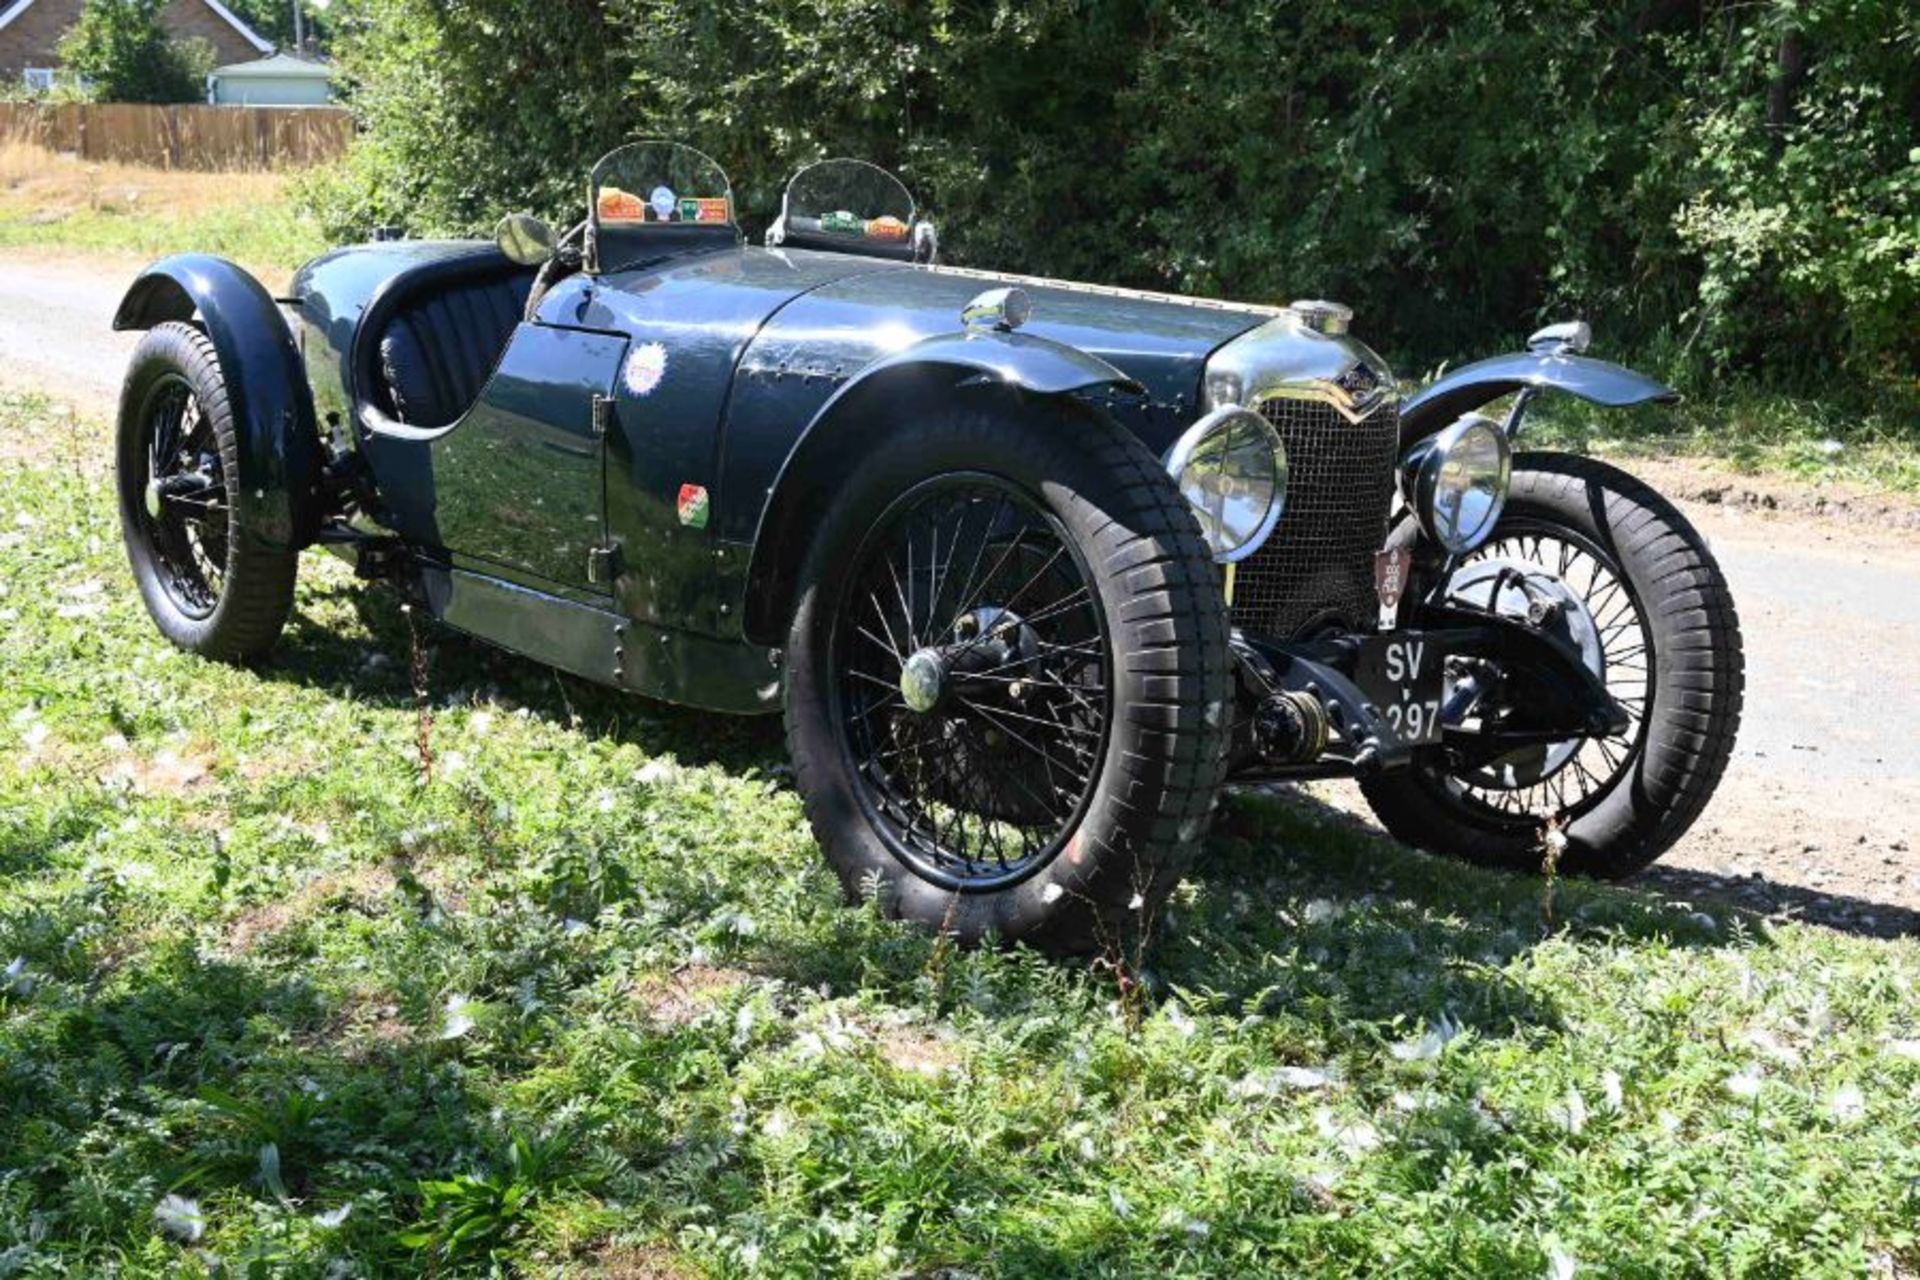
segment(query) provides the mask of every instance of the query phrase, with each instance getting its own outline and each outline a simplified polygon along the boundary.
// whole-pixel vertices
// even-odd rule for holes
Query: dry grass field
[[[260,272],[271,286],[305,258],[325,248],[317,229],[299,213],[289,190],[298,177],[282,173],[210,173],[88,161],[16,140],[0,142],[0,249],[118,254],[147,259],[192,248],[231,257]]]

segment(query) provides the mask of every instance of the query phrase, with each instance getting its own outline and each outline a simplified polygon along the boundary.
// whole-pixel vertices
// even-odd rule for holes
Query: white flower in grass
[[[1772,1031],[1764,1028],[1752,1028],[1747,1031],[1745,1037],[1748,1043],[1772,1060],[1788,1065],[1797,1065],[1801,1060],[1801,1055],[1797,1050],[1779,1040]]]
[[[456,1039],[465,1035],[475,1027],[479,1005],[464,994],[449,995],[445,1003],[443,1027],[438,1038],[444,1040]]]
[[[1424,1061],[1438,1058],[1448,1045],[1465,1031],[1464,1026],[1444,1012],[1423,1034],[1396,1043],[1388,1048],[1392,1057],[1401,1061]]]
[[[672,781],[676,773],[675,765],[668,761],[656,759],[649,762],[634,773],[634,780],[642,785],[651,786],[660,785]]]
[[[1846,1083],[1833,1090],[1826,1099],[1825,1108],[1828,1115],[1836,1122],[1843,1125],[1854,1125],[1864,1120],[1866,1112],[1864,1095],[1856,1084]]]
[[[1545,1273],[1546,1280],[1572,1280],[1578,1269],[1578,1262],[1574,1255],[1562,1246],[1555,1244],[1547,1248],[1547,1267]]]
[[[1623,1084],[1620,1076],[1610,1069],[1602,1073],[1601,1082],[1603,1096],[1609,1110],[1618,1111],[1623,1110],[1624,1100]]]
[[[152,1216],[159,1230],[175,1240],[189,1244],[197,1243],[205,1232],[205,1218],[197,1202],[175,1194],[168,1194],[155,1205]]]
[[[1763,1077],[1759,1067],[1750,1065],[1741,1071],[1727,1078],[1723,1085],[1727,1092],[1738,1098],[1751,1099],[1757,1097],[1761,1090]]]
[[[1192,1036],[1197,1028],[1197,1024],[1178,1002],[1166,1006],[1164,1015],[1167,1023],[1183,1038]]]
[[[1340,905],[1328,899],[1320,898],[1309,901],[1304,910],[1304,919],[1307,924],[1318,924],[1330,922],[1339,918],[1343,911]]]
[[[1885,1050],[1889,1055],[1913,1061],[1920,1061],[1920,1038],[1909,1038],[1905,1039],[1891,1039],[1886,1042]]]
[[[1577,1089],[1569,1087],[1562,1103],[1549,1109],[1549,1113],[1553,1120],[1570,1134],[1577,1135],[1584,1130],[1589,1114],[1584,1098]]]
[[[1206,1221],[1177,1208],[1172,1208],[1163,1213],[1160,1223],[1163,1228],[1182,1230],[1195,1243],[1211,1235],[1211,1225]]]
[[[1379,1147],[1382,1140],[1378,1130],[1365,1119],[1336,1117],[1330,1108],[1322,1106],[1315,1111],[1315,1127],[1322,1137],[1335,1143],[1348,1159],[1355,1159]]]
[[[488,711],[476,711],[469,717],[469,727],[476,736],[485,737],[491,734],[494,720],[493,714]]]
[[[1234,1086],[1234,1093],[1241,1098],[1267,1097],[1276,1096],[1287,1091],[1309,1091],[1327,1088],[1339,1083],[1341,1077],[1337,1066],[1322,1067],[1285,1066],[1249,1073]]]
[[[340,1227],[350,1215],[353,1207],[350,1201],[329,1212],[314,1215],[313,1220],[317,1226],[330,1229]]]
[[[1109,1187],[1108,1196],[1110,1207],[1116,1216],[1124,1219],[1130,1217],[1134,1211],[1131,1203],[1117,1188]]]

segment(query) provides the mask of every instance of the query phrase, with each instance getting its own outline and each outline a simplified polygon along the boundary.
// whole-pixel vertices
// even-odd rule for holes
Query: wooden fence
[[[26,141],[95,161],[114,161],[163,168],[224,171],[295,169],[318,164],[342,155],[353,138],[351,113],[341,108],[122,104],[40,104],[0,103],[0,141]]]

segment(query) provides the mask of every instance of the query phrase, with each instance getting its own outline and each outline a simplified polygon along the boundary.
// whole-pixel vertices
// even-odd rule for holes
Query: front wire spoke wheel
[[[134,577],[147,610],[164,636],[183,649],[217,660],[247,661],[265,655],[280,634],[292,605],[298,554],[284,527],[242,526],[251,515],[239,505],[238,469],[246,455],[220,356],[209,336],[191,325],[170,320],[153,327],[136,347],[123,388],[115,436],[116,476],[122,532]],[[295,458],[302,452],[290,421],[268,446]],[[289,477],[291,483],[312,484],[315,477]],[[272,493],[264,489],[253,497],[266,500],[272,506]]]
[[[1641,751],[1646,725],[1646,709],[1654,688],[1653,641],[1638,598],[1609,553],[1575,531],[1529,522],[1510,522],[1462,565],[1494,564],[1544,574],[1566,589],[1586,612],[1581,624],[1591,636],[1592,665],[1608,692],[1628,714],[1628,724],[1617,732],[1522,748],[1450,776],[1449,782],[1466,798],[1524,823],[1563,822],[1585,811],[1622,778]]]
[[[218,443],[191,382],[176,373],[158,380],[150,391],[143,415],[145,474],[139,480],[141,521],[155,560],[160,584],[182,614],[197,621],[211,616],[218,606],[226,577],[229,530],[228,499]]]
[[[1552,849],[1560,872],[1619,879],[1659,859],[1688,829],[1710,800],[1731,756],[1744,700],[1744,662],[1738,616],[1723,574],[1700,535],[1674,506],[1644,483],[1600,460],[1539,452],[1516,457],[1509,501],[1492,540],[1452,572],[1447,589],[1458,607],[1490,609],[1553,634],[1595,674],[1627,718],[1622,731],[1542,742],[1528,715],[1536,707],[1528,673],[1483,665],[1467,669],[1489,683],[1442,746],[1421,749],[1408,767],[1361,779],[1361,789],[1382,825],[1404,842],[1488,866],[1537,871]]]
[[[1094,793],[1112,714],[1109,627],[1084,560],[1060,522],[1033,497],[1004,479],[981,473],[939,475],[916,486],[889,507],[856,552],[833,633],[834,713],[864,806],[898,856],[924,878],[958,890],[992,890],[1030,875],[1059,852]]]

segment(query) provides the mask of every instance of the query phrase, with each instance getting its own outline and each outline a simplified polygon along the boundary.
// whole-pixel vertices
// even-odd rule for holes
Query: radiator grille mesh
[[[1275,397],[1256,406],[1281,435],[1291,464],[1286,511],[1266,544],[1237,567],[1233,611],[1234,623],[1251,634],[1286,639],[1332,624],[1370,628],[1378,613],[1372,556],[1384,543],[1398,450],[1398,408],[1388,403],[1357,424],[1349,422],[1330,405],[1317,401]]]

